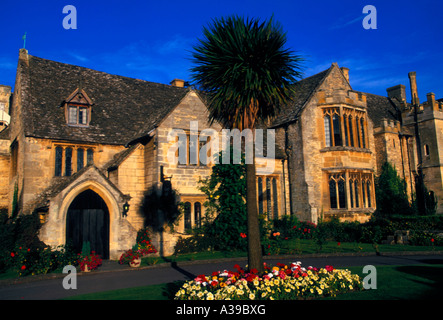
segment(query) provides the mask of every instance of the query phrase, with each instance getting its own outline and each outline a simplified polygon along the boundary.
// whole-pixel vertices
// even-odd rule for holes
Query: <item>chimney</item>
[[[410,84],[412,100],[412,104],[416,105],[420,105],[419,100],[417,89],[416,78],[416,72],[410,72],[409,71],[408,76],[410,80]]]
[[[171,81],[170,84],[170,85],[178,87],[184,87],[185,81],[180,79],[175,79]]]
[[[427,94],[427,102],[429,107],[434,110],[434,106],[436,111],[437,109],[438,111],[438,108],[436,104],[435,98],[435,94],[431,92]]]
[[[342,67],[340,68],[348,82],[349,82],[349,70],[351,69],[344,67]]]
[[[394,86],[386,89],[388,96],[388,97],[392,99],[395,98],[399,101],[402,102],[402,101],[405,102],[406,100],[406,95],[405,86],[401,84]]]

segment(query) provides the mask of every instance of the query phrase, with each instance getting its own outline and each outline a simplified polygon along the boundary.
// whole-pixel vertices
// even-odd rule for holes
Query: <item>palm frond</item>
[[[304,59],[285,47],[286,43],[286,35],[282,30],[281,26],[271,18],[267,21],[232,16],[225,18],[216,19],[208,26],[203,28],[203,37],[193,49],[193,61],[195,65],[191,70],[192,83],[196,88],[205,92],[208,96],[208,105],[211,121],[217,121],[228,127],[244,128],[248,127],[253,128],[257,120],[266,120],[276,115],[282,106],[289,103],[293,95],[293,84],[302,76],[301,65]]]

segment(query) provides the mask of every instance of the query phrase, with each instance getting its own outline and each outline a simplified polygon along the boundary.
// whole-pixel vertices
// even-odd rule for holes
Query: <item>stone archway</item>
[[[86,241],[90,243],[91,250],[95,252],[104,259],[109,259],[109,243],[110,223],[109,210],[104,200],[97,193],[90,189],[87,189],[76,196],[69,206],[66,217],[66,242],[72,245],[76,253],[80,253],[83,245]]]
[[[55,247],[67,244],[66,240],[67,230],[66,231],[68,211],[71,205],[79,195],[88,190],[95,192],[105,203],[108,211],[109,219],[109,259],[118,259],[125,250],[132,247],[136,240],[137,230],[131,223],[129,219],[122,217],[122,212],[123,204],[131,199],[129,195],[125,195],[114,185],[94,166],[91,166],[73,181],[66,185],[61,187],[54,195],[47,199],[49,206],[47,216],[47,220],[40,229],[39,238],[48,245]]]

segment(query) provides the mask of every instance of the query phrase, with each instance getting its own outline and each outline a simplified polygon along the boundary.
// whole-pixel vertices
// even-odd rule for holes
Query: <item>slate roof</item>
[[[269,127],[271,128],[280,126],[286,123],[295,121],[299,115],[303,108],[317,88],[318,88],[329,73],[332,67],[319,73],[299,81],[295,85],[295,92],[294,97],[290,104],[286,106],[282,107],[279,113],[272,122]]]
[[[375,128],[381,125],[383,119],[401,121],[400,108],[398,101],[390,98],[368,93],[364,93],[367,98],[367,110],[369,117],[372,121]]]
[[[48,60],[28,55],[29,65],[21,75],[28,78],[21,82],[25,84],[23,103],[26,111],[25,122],[25,136],[73,141],[125,145],[137,142],[139,138],[145,136],[159,124],[179,103],[191,89],[150,82],[106,73],[86,68]],[[281,109],[279,113],[267,127],[275,128],[291,122],[296,121],[308,100],[329,74],[334,65],[327,69],[296,83],[294,98],[291,103]],[[93,101],[91,121],[88,127],[67,126],[64,110],[60,105],[80,86]],[[386,97],[366,93],[368,113],[377,128],[383,119],[399,120],[398,109],[398,102]],[[198,93],[204,102],[205,98],[204,93]]]
[[[26,136],[74,141],[124,145],[140,135],[153,129],[184,97],[189,89],[134,79],[110,74],[86,68],[48,60],[28,55],[29,65],[21,64],[25,68],[21,75],[26,78],[23,82],[23,107],[26,112],[24,127]],[[77,127],[67,125],[63,108],[59,106],[80,86],[93,101],[91,121],[89,127]]]

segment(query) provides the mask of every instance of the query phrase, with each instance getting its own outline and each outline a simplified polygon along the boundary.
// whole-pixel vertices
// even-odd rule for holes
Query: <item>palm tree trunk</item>
[[[246,164],[246,186],[247,190],[246,199],[247,210],[248,232],[248,266],[249,270],[254,268],[261,272],[265,269],[263,267],[262,250],[260,240],[260,231],[257,206],[256,189],[255,155],[253,151],[253,164]]]

